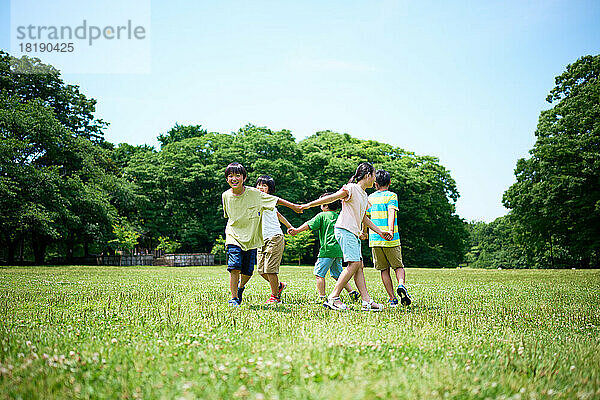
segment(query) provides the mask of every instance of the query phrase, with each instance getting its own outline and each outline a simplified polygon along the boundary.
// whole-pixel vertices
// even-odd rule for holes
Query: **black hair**
[[[273,194],[275,191],[275,182],[273,178],[267,175],[261,175],[257,180],[257,181],[256,185],[260,184],[264,184],[267,185],[268,189],[268,194]]]
[[[341,202],[339,199],[331,203],[325,204],[328,208],[329,210],[334,211],[339,209],[340,207],[341,209]],[[333,194],[333,192],[324,192],[319,198],[325,197],[325,196]]]
[[[357,168],[355,173],[350,180],[349,183],[357,183],[365,177],[365,176],[370,174],[374,172],[375,170],[372,164],[368,162],[364,162],[359,164]]]
[[[386,171],[382,169],[380,169],[376,171],[376,182],[379,187],[386,187],[390,185],[391,179],[389,172]]]
[[[225,178],[232,174],[241,174],[246,180],[247,174],[246,170],[242,164],[235,162],[231,162],[227,167],[225,171]]]

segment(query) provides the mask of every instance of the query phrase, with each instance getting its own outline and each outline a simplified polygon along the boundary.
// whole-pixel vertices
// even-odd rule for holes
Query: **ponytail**
[[[359,164],[354,175],[350,179],[349,183],[357,183],[365,177],[365,176],[375,172],[375,170],[372,164],[367,162],[362,162],[364,163]]]

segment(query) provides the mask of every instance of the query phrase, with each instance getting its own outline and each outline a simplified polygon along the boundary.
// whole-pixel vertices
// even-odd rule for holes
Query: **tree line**
[[[313,199],[346,183],[359,162],[368,161],[392,174],[392,190],[397,193],[400,205],[398,219],[405,261],[408,266],[456,266],[464,262],[476,267],[513,267],[591,265],[598,259],[598,175],[598,57],[581,58],[582,67],[569,66],[551,96],[563,109],[542,113],[532,160],[520,160],[517,166],[517,183],[506,192],[504,203],[512,212],[491,224],[465,222],[456,213],[457,187],[448,170],[434,157],[418,155],[391,145],[331,131],[320,131],[298,142],[288,130],[277,131],[249,124],[232,133],[209,132],[200,125],[177,125],[158,136],[159,147],[109,143],[102,135],[107,123],[94,116],[96,101],[85,96],[76,86],[65,83],[56,69],[32,58],[15,59],[0,52],[0,257],[9,264],[17,261],[50,262],[74,262],[78,256],[113,253],[118,249],[159,249],[184,252],[210,252],[221,242],[225,224],[220,201],[222,192],[228,188],[223,175],[226,164],[238,160],[248,169],[248,184],[252,185],[258,176],[268,174],[276,180],[277,195],[298,203]],[[290,240],[286,258],[311,263],[319,246],[311,235]],[[282,210],[295,227],[313,216],[318,209],[298,215]],[[562,198],[567,205],[579,200],[575,210],[558,212],[554,207]],[[579,94],[595,104],[593,111],[573,97]],[[570,184],[571,192],[560,186],[555,193],[548,189],[561,182]],[[567,171],[585,176],[575,180],[564,176]],[[541,195],[553,193],[552,204]],[[569,113],[585,114],[583,121]],[[574,213],[581,216],[581,221],[572,220]],[[559,157],[553,145],[563,149]],[[585,148],[585,155],[572,150]],[[527,205],[536,205],[537,214]],[[577,161],[587,166],[578,169]],[[592,89],[584,89],[592,81]]]
[[[289,130],[274,131],[265,127],[247,125],[232,133],[208,132],[199,125],[185,126],[177,125],[157,137],[161,148],[108,143],[101,134],[107,123],[94,117],[96,100],[88,99],[77,87],[63,82],[58,71],[36,59],[20,58],[19,72],[26,67],[32,73],[14,73],[10,56],[4,52],[1,57],[0,162],[1,237],[5,260],[10,263],[31,256],[36,264],[57,257],[71,263],[75,257],[114,251],[119,246],[154,249],[166,243],[183,252],[192,251],[209,252],[224,231],[225,223],[220,201],[222,192],[228,188],[223,175],[224,167],[234,160],[246,165],[250,186],[261,174],[269,174],[276,180],[278,194],[291,201],[304,202],[315,198],[325,191],[334,191],[347,182],[359,162],[368,161],[392,174],[395,189],[403,206],[397,218],[402,228],[405,257],[409,265],[428,266],[456,266],[463,258],[467,237],[464,222],[456,215],[454,205],[459,195],[454,180],[436,158],[418,155],[387,144],[354,138],[347,134],[323,131],[297,142]],[[312,210],[302,215],[287,214],[296,227],[316,213]],[[310,262],[316,247],[316,242],[305,253],[306,262]]]
[[[544,268],[600,268],[600,80],[600,55],[581,57],[555,79],[555,85],[545,100],[553,107],[541,112],[535,133],[536,141],[529,157],[518,160],[515,171],[516,181],[504,194],[503,203],[511,212],[490,223],[470,223],[469,228],[471,239],[467,260],[475,266],[495,267]]]

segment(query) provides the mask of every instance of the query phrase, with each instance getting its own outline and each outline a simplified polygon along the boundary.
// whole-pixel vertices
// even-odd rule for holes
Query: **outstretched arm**
[[[278,211],[277,212],[277,216],[280,222],[284,224],[287,228],[292,228],[292,226],[286,218]]]
[[[293,210],[297,213],[301,213],[304,211],[303,210],[300,205],[293,203],[281,198],[278,198],[277,205],[281,205],[289,208]]]
[[[378,234],[386,240],[392,240],[393,236],[393,234],[387,231],[383,231],[378,227],[365,215],[363,218],[363,224]]]
[[[343,188],[337,192],[330,195],[325,196],[307,203],[300,206],[302,210],[325,204],[328,204],[340,199],[346,198],[348,195],[348,191]]]
[[[306,222],[299,227],[300,228],[296,228],[290,227],[288,230],[288,234],[294,236],[299,233],[310,229],[307,222]]]

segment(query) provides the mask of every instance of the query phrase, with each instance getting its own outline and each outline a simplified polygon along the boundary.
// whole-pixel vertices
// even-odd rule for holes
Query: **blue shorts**
[[[325,278],[328,270],[330,271],[330,275],[335,279],[338,279],[343,269],[342,266],[342,258],[338,257],[339,258],[318,258],[314,268],[314,275]]]
[[[334,230],[334,234],[336,239],[340,245],[343,255],[343,260],[346,262],[357,262],[362,260],[361,247],[361,242],[359,238],[354,234],[346,229],[335,227]]]
[[[238,270],[244,275],[251,276],[253,273],[257,258],[257,249],[253,249],[244,251],[238,246],[234,245],[227,245],[227,258],[228,266],[227,270],[230,272],[233,270]]]

